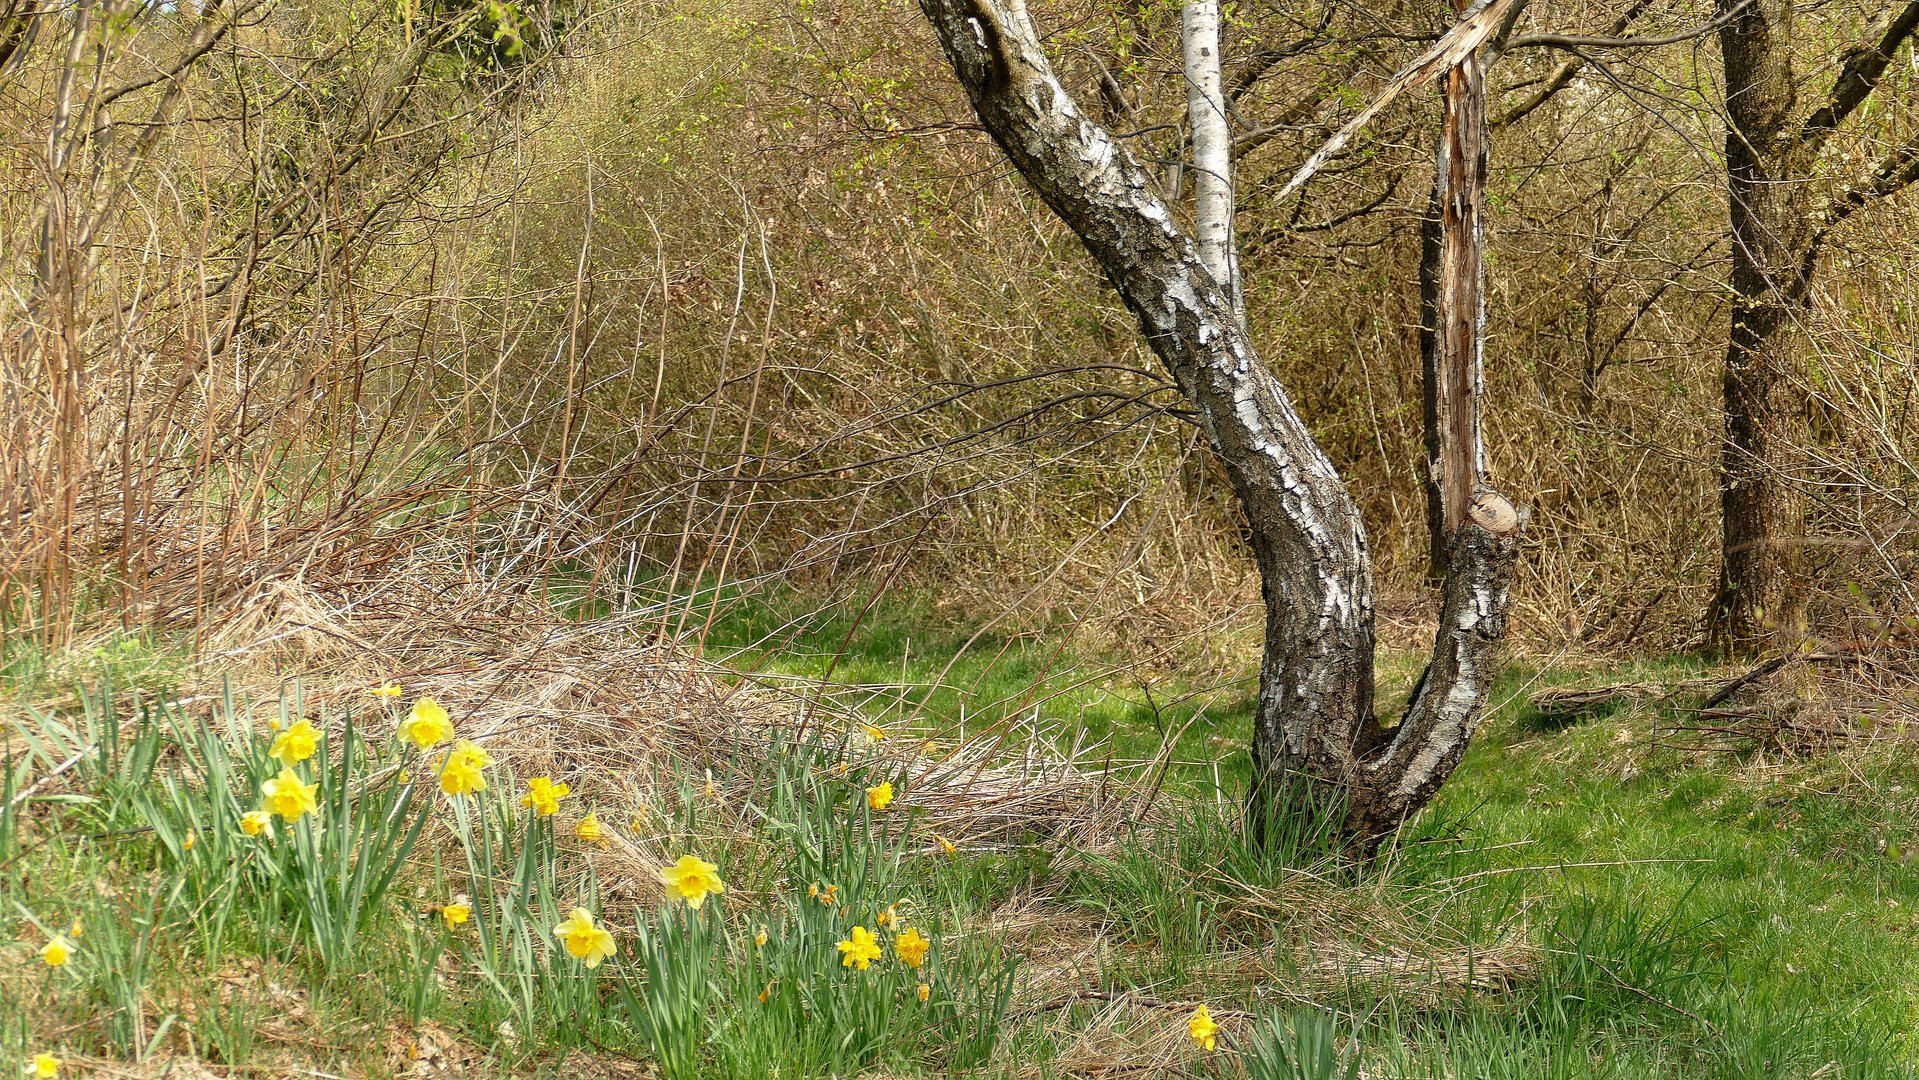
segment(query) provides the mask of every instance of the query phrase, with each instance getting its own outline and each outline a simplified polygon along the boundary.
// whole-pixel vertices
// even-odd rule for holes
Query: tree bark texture
[[[1730,213],[1732,313],[1723,376],[1725,423],[1721,463],[1722,569],[1709,627],[1712,643],[1726,652],[1745,653],[1803,630],[1795,556],[1804,526],[1804,506],[1791,481],[1791,454],[1805,434],[1805,406],[1793,368],[1791,335],[1808,295],[1808,270],[1803,261],[1813,239],[1809,208],[1812,155],[1799,137],[1792,57],[1794,13],[1792,0],[1750,0],[1720,31],[1729,124],[1725,144]]]
[[[1721,494],[1723,551],[1719,583],[1708,617],[1708,641],[1721,652],[1740,654],[1794,646],[1806,635],[1803,575],[1806,504],[1793,479],[1794,458],[1809,438],[1808,408],[1796,359],[1796,329],[1808,305],[1810,281],[1823,231],[1855,206],[1903,187],[1895,155],[1828,208],[1813,205],[1822,147],[1830,135],[1878,86],[1894,54],[1919,28],[1919,0],[1887,9],[1859,42],[1843,51],[1831,89],[1817,107],[1801,113],[1793,54],[1798,37],[1792,0],[1719,0],[1728,128],[1725,143],[1731,248],[1732,315],[1724,366]]]
[[[1110,134],[1084,114],[1055,76],[1020,0],[921,0],[921,5],[983,124],[1032,187],[1077,235],[1139,322],[1149,345],[1191,403],[1245,510],[1261,580],[1267,622],[1253,743],[1256,822],[1280,791],[1357,847],[1368,849],[1423,804],[1451,772],[1479,720],[1503,629],[1523,516],[1498,493],[1483,489],[1452,541],[1452,563],[1431,665],[1401,724],[1391,729],[1374,718],[1373,584],[1366,538],[1357,506],[1326,455],[1315,443],[1282,386],[1260,360],[1231,302],[1140,167]]]
[[[1484,470],[1479,407],[1483,387],[1484,297],[1484,196],[1488,158],[1484,71],[1479,55],[1473,52],[1448,72],[1442,84],[1443,123],[1435,163],[1435,180],[1429,211],[1422,221],[1420,274],[1423,423],[1427,464],[1426,493],[1431,572],[1437,577],[1446,571],[1452,537],[1461,525]]]
[[[1232,176],[1231,137],[1223,91],[1219,0],[1186,0],[1182,10],[1183,69],[1187,92],[1189,129],[1192,146],[1195,210],[1195,236],[1201,260],[1230,299],[1242,321],[1244,312],[1240,289],[1237,248],[1234,225],[1235,191]]]

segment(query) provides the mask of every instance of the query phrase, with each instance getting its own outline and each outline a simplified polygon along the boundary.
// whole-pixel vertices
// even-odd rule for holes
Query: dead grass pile
[[[667,856],[658,813],[693,795],[709,796],[746,824],[766,776],[763,764],[775,743],[815,742],[904,779],[899,806],[922,813],[928,846],[944,839],[968,848],[1031,843],[1082,848],[1101,845],[1121,821],[1137,820],[1150,800],[1120,775],[1089,764],[1095,748],[1061,739],[1038,723],[960,731],[895,729],[884,742],[871,740],[846,702],[815,684],[748,678],[704,658],[670,634],[680,612],[656,608],[592,618],[569,618],[537,587],[501,587],[427,556],[375,587],[346,592],[293,579],[274,582],[230,619],[205,631],[203,651],[174,692],[182,701],[204,701],[228,688],[239,702],[269,703],[284,695],[310,713],[366,715],[375,705],[367,689],[397,682],[408,697],[431,696],[452,711],[462,733],[508,759],[518,776],[547,775],[596,805],[620,807],[620,820],[606,820],[620,871],[601,882],[612,893],[651,889],[652,872]]]

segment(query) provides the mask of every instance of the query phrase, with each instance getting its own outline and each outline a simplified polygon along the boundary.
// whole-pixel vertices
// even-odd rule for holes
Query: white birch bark
[[[1177,227],[1159,189],[1115,137],[1081,111],[1054,73],[1022,0],[919,0],[983,125],[1034,189],[1076,234],[1139,321],[1145,337],[1193,407],[1244,508],[1267,616],[1253,744],[1255,787],[1249,816],[1256,830],[1270,813],[1327,821],[1360,852],[1368,852],[1430,798],[1456,765],[1481,717],[1501,642],[1524,514],[1495,492],[1482,491],[1456,534],[1431,664],[1398,727],[1387,727],[1374,714],[1373,580],[1359,507],[1272,372],[1261,361],[1222,284],[1202,261],[1197,244]],[[1435,49],[1451,49],[1457,30]]]

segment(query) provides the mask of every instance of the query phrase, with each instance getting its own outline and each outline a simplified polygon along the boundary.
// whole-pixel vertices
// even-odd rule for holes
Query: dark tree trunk
[[[1919,29],[1919,0],[1883,10],[1858,41],[1841,52],[1832,86],[1816,106],[1802,112],[1792,50],[1798,44],[1792,0],[1719,0],[1727,121],[1726,149],[1733,304],[1724,371],[1725,432],[1722,453],[1722,569],[1708,618],[1708,640],[1720,651],[1739,654],[1794,646],[1806,636],[1803,559],[1806,504],[1794,482],[1795,460],[1810,437],[1807,402],[1800,377],[1796,339],[1820,245],[1827,232],[1868,200],[1886,197],[1919,179],[1919,145],[1908,141],[1869,168],[1830,202],[1814,203],[1824,142],[1879,85],[1894,55]]]
[[[1813,229],[1809,209],[1813,162],[1794,115],[1796,88],[1791,55],[1794,13],[1792,0],[1749,0],[1720,31],[1729,125],[1726,137],[1727,187],[1730,209],[1732,316],[1724,367],[1725,434],[1722,449],[1722,570],[1709,624],[1710,641],[1721,651],[1746,654],[1803,634],[1803,589],[1795,571],[1805,517],[1792,480],[1792,455],[1806,436],[1805,405],[1794,368],[1793,334],[1806,300]]]
[[[1080,110],[1054,75],[1019,0],[920,0],[945,52],[984,125],[1033,188],[1078,236],[1137,319],[1150,346],[1192,403],[1244,509],[1262,582],[1266,635],[1253,744],[1256,822],[1278,791],[1360,849],[1369,849],[1430,798],[1454,768],[1479,720],[1504,625],[1522,520],[1511,504],[1496,492],[1480,490],[1451,543],[1451,566],[1432,664],[1399,726],[1390,729],[1374,718],[1373,584],[1366,539],[1356,503],[1272,374],[1258,358],[1227,294],[1211,276],[1144,172],[1115,139]]]

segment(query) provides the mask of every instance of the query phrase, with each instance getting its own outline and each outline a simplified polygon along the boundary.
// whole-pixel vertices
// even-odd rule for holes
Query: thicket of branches
[[[398,555],[428,547],[492,577],[559,571],[633,603],[692,595],[695,584],[786,576],[938,583],[979,613],[1107,618],[1153,644],[1258,607],[1230,495],[1123,310],[978,131],[911,3],[360,4],[56,5],[0,0],[6,295],[0,298],[0,604],[12,631],[56,639],[98,620],[205,622],[265,601],[280,580],[374,583]],[[1516,606],[1520,640],[1658,648],[1697,640],[1718,562],[1719,374],[1728,309],[1722,100],[1706,5],[1633,1],[1526,12],[1503,39],[1494,65],[1487,450],[1500,485],[1536,508]],[[1405,99],[1298,199],[1272,199],[1294,166],[1445,25],[1439,10],[1283,2],[1240,10],[1228,34],[1250,327],[1362,502],[1385,580],[1414,598],[1425,570],[1416,271],[1435,127],[1429,94]],[[1855,213],[1828,237],[1800,341],[1813,424],[1788,473],[1814,506],[1805,546],[1818,633],[1847,644],[1912,633],[1918,426],[1919,248],[1909,191]],[[1057,65],[1175,191],[1184,154],[1176,4],[1059,4],[1044,13]],[[1836,184],[1914,137],[1914,71],[1900,62],[1872,107],[1826,149]],[[1838,3],[1816,12],[1834,41],[1856,36],[1870,12]],[[1676,39],[1656,48],[1549,37]]]

